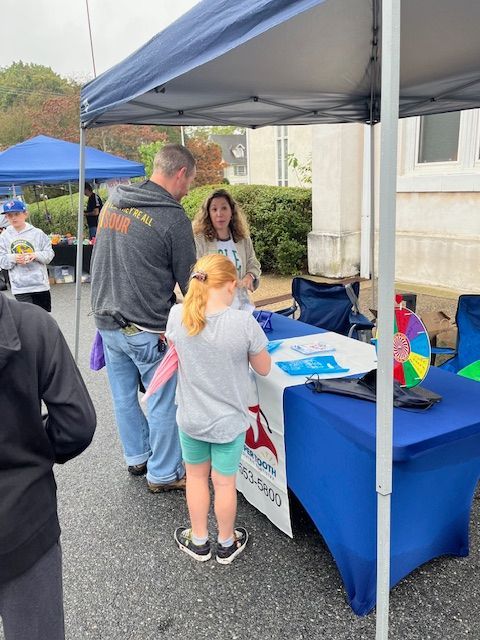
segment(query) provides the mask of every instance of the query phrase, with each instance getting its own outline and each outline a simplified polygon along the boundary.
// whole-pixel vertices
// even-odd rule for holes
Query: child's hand
[[[15,254],[15,261],[17,264],[24,265],[28,264],[36,259],[36,254],[34,253],[23,253],[19,254]]]

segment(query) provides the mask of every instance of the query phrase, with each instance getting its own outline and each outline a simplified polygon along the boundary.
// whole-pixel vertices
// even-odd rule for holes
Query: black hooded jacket
[[[54,463],[63,463],[81,453],[91,442],[96,424],[96,417],[92,402],[59,327],[50,315],[38,306],[14,301],[0,293],[0,584],[10,580],[30,568],[59,539],[60,531],[57,513],[56,485],[52,468]],[[42,416],[41,399],[48,409],[48,417]]]

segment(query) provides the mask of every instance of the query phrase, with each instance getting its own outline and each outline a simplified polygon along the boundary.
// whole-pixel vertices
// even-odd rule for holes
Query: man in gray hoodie
[[[186,292],[191,268],[196,259],[191,224],[179,202],[187,193],[196,175],[195,159],[187,149],[180,145],[166,145],[156,155],[151,180],[129,185],[120,185],[106,202],[99,217],[95,249],[93,253],[91,297],[95,321],[103,340],[106,365],[114,403],[117,424],[129,473],[136,475],[147,474],[148,489],[153,493],[186,487],[175,416],[176,375],[147,401],[146,417],[139,404],[137,391],[139,378],[146,389],[165,353],[164,333],[170,308],[175,302],[174,288],[177,282],[182,292]]]

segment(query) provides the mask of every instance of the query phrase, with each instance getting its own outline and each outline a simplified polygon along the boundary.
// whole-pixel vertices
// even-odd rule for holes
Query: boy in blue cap
[[[26,205],[22,200],[12,199],[5,202],[3,206],[3,212],[10,224],[0,236],[0,268],[8,270],[12,292],[17,300],[24,302],[29,302],[40,306],[46,310],[51,312],[51,301],[49,280],[46,266],[53,259],[54,255],[50,239],[43,231],[26,222],[28,214]]]

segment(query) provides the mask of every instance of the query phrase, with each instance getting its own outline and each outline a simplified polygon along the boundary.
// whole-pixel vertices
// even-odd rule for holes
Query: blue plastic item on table
[[[333,356],[329,355],[324,356],[316,356],[302,359],[278,362],[275,363],[285,372],[290,375],[332,374],[349,372],[349,368],[344,368],[339,365]]]
[[[266,311],[254,311],[253,314],[257,321],[265,332],[272,331],[271,320],[272,316],[272,312]]]
[[[274,341],[269,341],[267,345],[266,349],[268,353],[271,353],[281,346],[281,345],[283,342],[283,340],[278,340]]]

